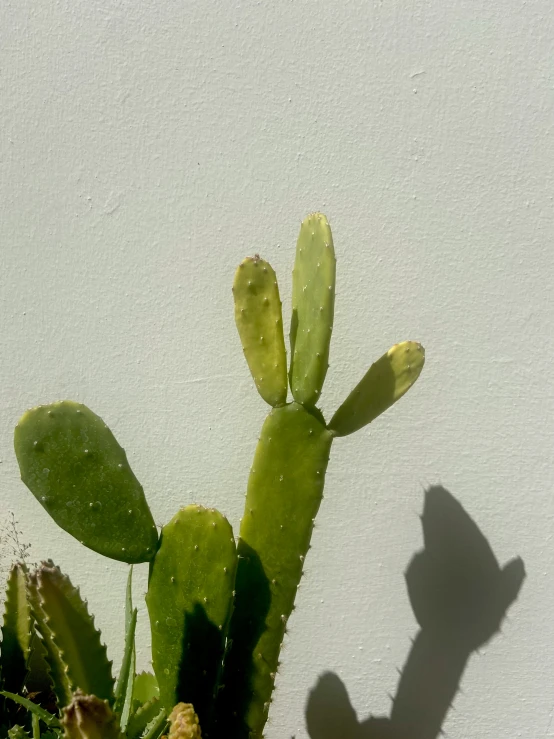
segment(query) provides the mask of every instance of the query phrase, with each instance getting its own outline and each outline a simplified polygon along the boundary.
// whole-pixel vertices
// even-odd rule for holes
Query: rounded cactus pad
[[[314,520],[322,500],[324,480],[333,438],[320,419],[295,402],[271,411],[263,426],[250,475],[238,546],[239,560],[236,589],[236,604],[230,628],[231,646],[226,660],[220,724],[233,736],[261,737],[268,713],[278,665],[278,658],[288,619],[292,611],[311,537]]]
[[[420,343],[407,341],[395,345],[369,368],[365,375],[336,412],[327,427],[337,436],[343,436],[353,433],[378,417],[406,393],[419,377],[425,361],[425,352]]]
[[[290,380],[291,391],[296,401],[308,407],[315,406],[319,400],[327,370],[334,312],[336,264],[331,228],[325,216],[319,213],[313,213],[302,222],[297,244],[293,278],[292,314],[290,334],[291,353]]]
[[[53,404],[36,407],[26,412],[20,420],[15,430],[14,443],[22,480],[58,525],[90,549],[116,560],[133,563],[150,560],[156,553],[158,534],[142,488],[129,466],[125,452],[103,421],[84,405],[71,401],[62,401]]]
[[[179,701],[193,704],[203,727],[210,727],[214,699],[221,670],[228,624],[231,613],[237,561],[236,547],[231,526],[225,517],[215,509],[208,509],[198,505],[192,505],[180,510],[162,529],[160,547],[151,566],[148,591],[146,598],[152,630],[152,662],[159,686],[161,702],[169,712]]]
[[[263,399],[272,406],[282,405],[286,402],[287,388],[287,372],[280,297],[275,273],[272,267],[258,256],[245,258],[236,271],[233,287],[235,306],[235,319],[246,359],[257,388]]]

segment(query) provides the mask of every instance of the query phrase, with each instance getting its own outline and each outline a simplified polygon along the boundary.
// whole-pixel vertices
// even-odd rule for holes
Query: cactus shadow
[[[434,486],[426,491],[422,521],[424,549],[414,555],[405,574],[409,599],[419,627],[400,677],[389,717],[370,717],[360,722],[350,702],[346,688],[338,676],[329,672],[322,675],[308,697],[306,708],[306,726],[311,739],[416,739],[435,739],[441,732],[441,727],[459,687],[465,667],[471,654],[491,639],[500,629],[501,623],[510,605],[516,600],[525,576],[523,560],[514,558],[501,569],[486,538],[458,501],[444,487]]]
[[[239,559],[235,584],[236,591],[235,606],[232,616],[230,631],[232,635],[225,658],[225,683],[217,700],[217,711],[216,736],[226,736],[249,737],[249,731],[245,718],[252,695],[252,678],[255,672],[254,659],[254,649],[265,628],[265,620],[270,608],[271,598],[270,584],[259,556],[256,551],[241,539],[238,546]]]
[[[218,666],[222,658],[224,650],[224,639],[221,632],[217,627],[208,617],[204,608],[197,602],[192,612],[186,614],[184,631],[186,642],[182,646],[182,657],[179,671],[177,687],[177,695],[181,701],[193,704],[203,727],[210,718],[213,698],[213,692],[218,676]]]

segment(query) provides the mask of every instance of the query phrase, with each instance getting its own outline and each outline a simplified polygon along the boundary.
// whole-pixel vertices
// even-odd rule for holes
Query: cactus
[[[127,585],[124,657],[115,688],[105,648],[78,591],[50,561],[31,573],[19,568],[12,575],[7,620],[8,638],[0,661],[16,665],[16,693],[4,690],[2,695],[31,713],[34,739],[42,727],[58,736],[63,727],[66,739],[159,739],[171,715],[170,739],[198,739],[212,737],[260,738],[268,715],[282,641],[294,603],[323,489],[332,440],[363,428],[402,396],[417,379],[425,361],[422,347],[412,341],[396,345],[371,367],[327,424],[318,406],[327,371],[334,310],[336,262],[330,225],[322,214],[312,214],[301,225],[293,274],[290,367],[288,373],[278,283],[272,267],[258,256],[244,260],[237,270],[233,287],[236,323],[246,359],[260,395],[272,408],[263,426],[250,474],[237,547],[229,521],[217,511],[194,505],[181,509],[158,535],[141,486],[130,469],[124,452],[102,419],[82,405],[67,400],[27,411],[15,429],[15,449],[23,481],[59,526],[98,553],[131,564],[149,561],[150,573],[146,599],[152,630],[152,654],[155,676],[135,673],[135,630],[137,613],[131,602],[131,573]],[[31,702],[29,686],[40,677],[56,698],[53,708]],[[31,724],[18,722],[25,734]],[[293,401],[286,403],[289,384]]]
[[[319,400],[328,367],[328,360],[334,313],[336,263],[331,230],[326,218],[321,214],[311,214],[302,223],[298,240],[293,275],[292,314],[290,333],[291,357],[289,378],[291,390],[295,400],[307,408],[313,408]]]
[[[15,431],[15,449],[23,481],[58,525],[91,549],[114,559],[131,563],[146,561],[154,557],[158,539],[157,531],[141,487],[129,466],[125,453],[103,421],[85,406],[71,401],[63,401],[29,410],[20,420]]]
[[[192,703],[206,729],[210,726],[214,700],[220,675],[228,623],[231,610],[236,568],[236,552],[232,529],[225,517],[215,510],[193,505],[183,509],[162,529],[161,544],[151,568],[146,599],[151,622],[153,664],[159,685],[161,702],[169,712],[179,702]]]
[[[246,359],[258,390],[267,403],[274,406],[283,404],[286,400],[287,390],[287,377],[286,358],[280,300],[275,273],[269,264],[257,256],[243,260],[236,275],[233,290],[235,294],[235,319]]]
[[[283,394],[279,395],[279,403],[272,402],[260,388],[255,369],[264,362],[258,355],[255,365],[249,358],[248,363],[262,397],[274,406],[262,429],[249,479],[238,547],[237,602],[230,628],[231,647],[226,664],[218,719],[221,734],[230,727],[233,737],[261,737],[268,715],[281,646],[302,574],[302,565],[309,548],[314,519],[323,496],[324,479],[333,438],[351,433],[373,420],[406,392],[420,374],[424,361],[424,351],[418,343],[406,342],[396,346],[374,364],[327,425],[317,405],[327,370],[334,309],[335,259],[332,235],[327,219],[322,214],[312,214],[301,225],[293,274],[293,305],[290,336],[291,356],[289,379],[294,402],[283,406]],[[260,306],[250,301],[252,262],[246,259],[237,271],[234,284],[235,313],[240,336],[254,335],[259,325]],[[260,570],[269,592],[267,603],[255,612],[245,607],[253,579],[260,578]],[[280,305],[276,280],[272,290],[272,303]],[[264,346],[262,341],[256,351],[262,353]]]

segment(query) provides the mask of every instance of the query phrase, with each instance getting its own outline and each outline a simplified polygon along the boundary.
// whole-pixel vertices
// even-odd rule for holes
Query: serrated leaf
[[[165,709],[160,712],[160,713],[156,719],[149,725],[148,729],[144,735],[143,734],[143,739],[157,739],[163,732],[168,722],[167,715]]]
[[[133,691],[133,701],[143,704],[155,698],[159,697],[159,687],[155,675],[148,672],[142,672],[135,676]]]
[[[8,729],[8,739],[30,739],[30,736],[25,730],[22,726],[16,725]]]
[[[36,624],[33,616],[33,631],[27,663],[27,674],[25,680],[25,688],[30,693],[50,693],[53,688],[53,683],[47,659],[47,651],[42,639],[37,631]]]
[[[21,696],[7,691],[0,691],[0,694],[21,705],[29,711],[37,716],[49,727],[59,727],[60,723],[57,718],[40,706]]]
[[[67,672],[67,665],[59,647],[55,641],[51,630],[47,622],[47,617],[41,605],[38,590],[36,572],[29,577],[28,594],[37,630],[42,638],[42,643],[46,652],[45,658],[52,684],[52,691],[56,697],[57,703],[60,708],[69,704],[72,697],[72,688]]]
[[[1,671],[2,678],[1,687],[14,693],[20,692],[23,687],[27,671],[27,661],[29,656],[32,633],[32,617],[27,595],[27,571],[25,565],[18,563],[11,568],[7,585],[4,616],[2,630]]]
[[[111,664],[108,660],[105,645],[101,643],[100,632],[95,628],[94,619],[90,616],[86,603],[82,599],[78,590],[71,583],[68,577],[62,574],[58,567],[50,563],[42,563],[37,572],[37,582],[40,604],[54,643],[57,647],[61,658],[66,666],[66,673],[73,692],[79,689],[84,693],[112,702],[114,698]]]
[[[131,716],[127,726],[127,739],[137,739],[142,735],[146,728],[159,714],[162,708],[159,698],[155,697],[141,705]]]

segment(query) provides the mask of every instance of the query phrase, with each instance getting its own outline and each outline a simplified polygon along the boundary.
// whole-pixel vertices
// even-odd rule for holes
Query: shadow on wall
[[[472,652],[480,648],[497,632],[508,609],[517,597],[525,575],[523,561],[519,558],[513,559],[501,569],[488,542],[477,526],[454,497],[443,487],[432,487],[426,491],[422,519],[424,549],[413,556],[405,576],[412,609],[420,627],[413,644],[400,678],[390,717],[371,717],[360,723],[350,703],[346,689],[338,676],[332,673],[323,674],[310,694],[306,709],[307,730],[312,739],[435,739],[439,734],[448,710],[457,692],[467,662]]]

